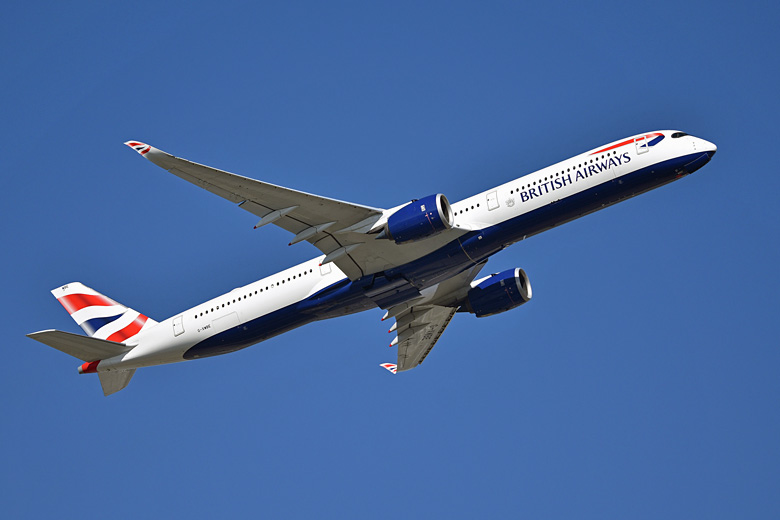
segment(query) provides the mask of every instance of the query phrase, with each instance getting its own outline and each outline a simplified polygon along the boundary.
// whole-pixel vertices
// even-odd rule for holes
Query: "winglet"
[[[140,154],[140,155],[144,156],[153,148],[149,145],[138,141],[128,141],[124,143],[124,144],[132,148]]]
[[[379,365],[394,374],[396,374],[397,370],[397,365],[395,364],[388,363],[384,363]]]

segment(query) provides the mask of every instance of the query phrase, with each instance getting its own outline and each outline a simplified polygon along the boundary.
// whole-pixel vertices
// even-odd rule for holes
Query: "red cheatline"
[[[632,139],[626,140],[619,143],[603,149],[594,152],[589,155],[593,155],[608,151],[632,143],[636,140],[633,138]],[[650,134],[646,134],[645,138],[649,139],[653,137],[659,136],[664,134],[658,133],[654,133]],[[640,139],[642,138],[637,138]]]

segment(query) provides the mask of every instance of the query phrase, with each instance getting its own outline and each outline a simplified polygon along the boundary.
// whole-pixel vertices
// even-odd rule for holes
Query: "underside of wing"
[[[421,364],[431,351],[454,316],[467,294],[471,284],[486,263],[485,261],[444,282],[433,287],[418,299],[389,309],[384,319],[395,318],[396,322],[389,331],[397,334],[391,345],[398,345],[397,365],[382,366],[394,373],[409,370]]]
[[[213,168],[176,157],[146,144],[135,141],[125,143],[158,166],[191,183],[239,205],[243,209],[261,218],[255,228],[272,223],[294,234],[290,244],[307,240],[327,255],[331,255],[333,262],[351,278],[356,279],[365,274],[359,264],[350,258],[355,245],[374,239],[362,232],[381,218],[384,210],[315,195],[256,180]]]
[[[397,321],[397,328],[398,332],[397,339],[398,352],[397,359],[397,371],[405,371],[416,367],[424,361],[455,314],[457,309],[452,307],[432,306],[413,307],[409,312],[399,317]]]
[[[312,244],[325,254],[324,263],[333,262],[352,280],[407,263],[435,250],[465,233],[466,230],[455,227],[422,241],[397,245],[393,240],[377,239],[379,230],[391,211],[332,199],[252,179],[179,158],[139,141],[127,141],[127,145],[158,166],[191,183],[239,205],[243,209],[259,217],[256,228],[272,223],[294,234],[290,244],[306,241]]]

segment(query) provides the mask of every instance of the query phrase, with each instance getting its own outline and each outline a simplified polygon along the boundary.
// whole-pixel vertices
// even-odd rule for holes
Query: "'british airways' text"
[[[593,164],[588,164],[579,169],[574,172],[564,174],[560,177],[545,182],[541,182],[536,186],[520,192],[521,203],[531,200],[536,197],[540,197],[546,194],[569,185],[591,177],[609,169],[631,161],[628,152],[621,155],[617,155]],[[574,179],[571,178],[574,173]]]

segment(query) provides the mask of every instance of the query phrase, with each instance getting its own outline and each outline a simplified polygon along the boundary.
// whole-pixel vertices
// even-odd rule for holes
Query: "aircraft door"
[[[487,202],[488,210],[493,210],[498,208],[499,206],[497,191],[493,191],[487,194]]]
[[[179,316],[173,319],[173,330],[174,336],[178,336],[182,334],[184,332],[183,321],[183,316]]]
[[[637,154],[643,154],[647,152],[650,148],[648,143],[649,141],[646,135],[635,139],[636,148]]]

